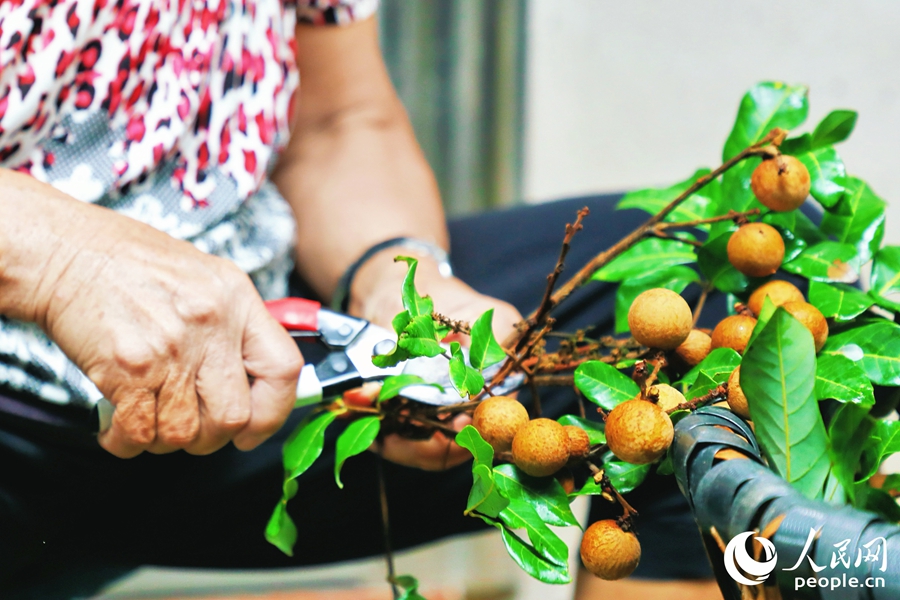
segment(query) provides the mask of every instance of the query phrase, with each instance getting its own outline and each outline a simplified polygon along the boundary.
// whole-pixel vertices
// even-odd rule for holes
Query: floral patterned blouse
[[[264,297],[284,296],[295,227],[289,208],[266,176],[281,148],[288,142],[292,97],[300,82],[295,63],[294,27],[298,19],[316,24],[346,23],[371,16],[377,8],[377,0],[3,0],[0,4],[0,166],[24,172],[80,200],[106,206],[194,244],[203,251],[230,259],[251,275]],[[0,317],[0,385],[58,403],[92,404],[101,395],[93,385],[35,325]]]

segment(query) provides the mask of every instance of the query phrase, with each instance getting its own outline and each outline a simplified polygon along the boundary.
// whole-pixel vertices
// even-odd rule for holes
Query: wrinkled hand
[[[126,459],[146,451],[161,453],[182,449],[193,454],[208,454],[232,441],[239,449],[251,449],[278,430],[292,409],[302,357],[290,337],[269,314],[248,277],[228,261],[205,254],[150,227],[107,210],[59,198],[52,207],[68,227],[56,252],[48,259],[36,288],[33,318],[116,407],[111,428],[99,436],[100,445],[113,454]]]
[[[457,278],[445,279],[429,271],[429,265],[421,261],[416,280],[417,288],[422,295],[429,295],[433,299],[435,311],[448,317],[473,323],[486,309],[494,308],[492,324],[496,338],[501,341],[513,330],[514,326],[522,317],[513,306],[505,302],[479,293]],[[383,455],[393,462],[426,470],[443,470],[460,464],[471,458],[469,451],[459,446],[441,432],[436,432],[429,440],[411,440],[395,434],[385,437],[382,449]],[[364,301],[355,301],[350,310],[371,321],[390,329],[391,319],[403,309],[400,294],[400,280],[395,276],[383,278],[377,290],[366,295]],[[452,427],[459,431],[472,421],[465,413],[452,420]],[[402,275],[406,265],[398,265]]]

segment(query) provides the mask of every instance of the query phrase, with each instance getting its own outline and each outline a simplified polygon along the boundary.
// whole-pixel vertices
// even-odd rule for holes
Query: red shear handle
[[[316,301],[300,298],[290,298],[268,301],[264,304],[271,315],[286,329],[290,331],[307,331],[314,332],[318,330],[318,312],[322,305]]]

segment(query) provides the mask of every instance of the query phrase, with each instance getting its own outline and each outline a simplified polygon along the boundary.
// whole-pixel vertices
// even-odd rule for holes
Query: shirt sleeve
[[[298,19],[302,22],[318,25],[343,25],[363,20],[371,16],[377,11],[379,0],[299,0],[297,4]]]

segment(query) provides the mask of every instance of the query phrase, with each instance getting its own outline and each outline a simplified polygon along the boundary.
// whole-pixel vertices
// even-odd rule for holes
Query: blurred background
[[[671,184],[687,177],[699,166],[716,167],[743,93],[757,81],[779,80],[810,85],[809,130],[833,108],[851,108],[861,113],[853,136],[838,148],[850,172],[864,179],[890,204],[886,241],[900,244],[900,13],[900,2],[803,0],[777,4],[741,1],[684,0],[676,3],[645,0],[382,0],[380,19],[383,49],[395,84],[409,112],[420,141],[437,176],[450,215],[521,203]],[[244,597],[312,600],[388,598],[381,558],[320,569],[273,573],[201,573],[148,569],[110,589],[107,598]],[[498,536],[489,533],[442,543],[400,556],[399,571],[419,576],[429,599],[558,600],[573,598],[573,586],[546,586],[526,578],[507,557]],[[579,533],[572,528],[565,535],[576,557]]]
[[[776,5],[742,1],[685,0],[681,2],[585,0],[382,0],[381,20],[383,47],[391,73],[438,179],[450,214],[460,214],[489,207],[670,184],[688,177],[699,166],[716,167],[743,93],[757,81],[778,80],[810,86],[809,130],[834,108],[854,108],[860,115],[853,136],[838,147],[849,172],[866,180],[879,195],[892,204],[888,219],[888,241],[900,244],[900,38],[895,33],[900,22],[900,3],[876,1],[797,0]]]

